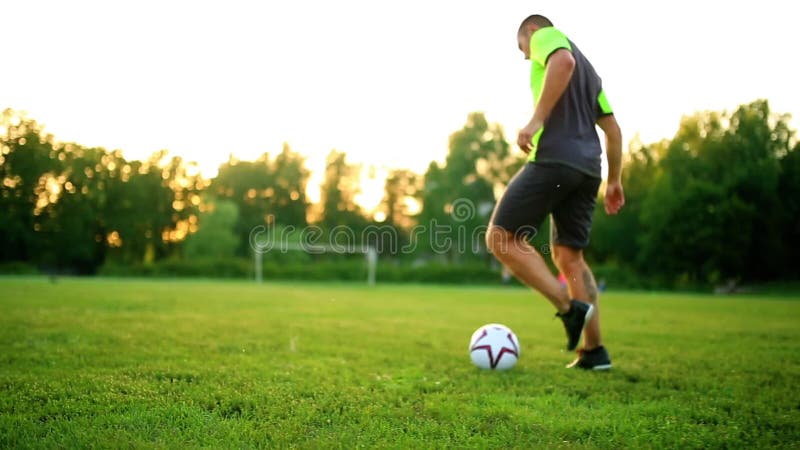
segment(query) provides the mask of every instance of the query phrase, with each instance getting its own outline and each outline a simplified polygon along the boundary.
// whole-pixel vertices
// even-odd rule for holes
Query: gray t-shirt
[[[614,114],[603,92],[601,80],[592,65],[574,43],[567,39],[563,33],[553,27],[546,27],[538,30],[532,34],[530,43],[531,67],[531,84],[535,102],[540,97],[544,82],[547,60],[552,53],[561,48],[569,49],[575,60],[575,67],[567,88],[555,105],[548,119],[541,130],[533,139],[533,149],[528,160],[536,162],[555,162],[567,165],[597,178],[601,178],[601,157],[602,151],[595,125],[598,118],[605,114]]]

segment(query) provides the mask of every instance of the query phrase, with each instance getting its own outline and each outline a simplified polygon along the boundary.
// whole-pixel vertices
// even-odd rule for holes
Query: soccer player
[[[600,370],[611,369],[611,359],[601,340],[597,286],[593,275],[583,256],[583,250],[588,245],[594,207],[601,180],[601,147],[595,124],[605,133],[608,168],[608,177],[604,199],[606,214],[615,215],[625,203],[621,179],[621,132],[602,87],[601,80],[584,54],[543,15],[531,15],[521,23],[517,34],[519,48],[531,63],[531,85],[535,104],[533,116],[518,135],[517,145],[528,155],[528,161],[511,180],[492,215],[486,237],[488,249],[521,281],[542,293],[555,307],[567,333],[567,350],[575,350],[583,333],[584,343],[576,360],[566,367]],[[547,214],[551,215],[551,241],[553,261],[568,283],[564,286],[554,277],[540,254],[528,243],[528,239],[541,225]]]

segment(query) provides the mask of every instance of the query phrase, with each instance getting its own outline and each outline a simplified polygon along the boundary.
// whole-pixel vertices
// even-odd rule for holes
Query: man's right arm
[[[624,204],[624,194],[621,181],[622,163],[622,138],[620,128],[613,114],[608,114],[600,117],[597,121],[598,126],[602,129],[606,137],[606,148],[608,164],[608,173],[607,188],[605,198],[605,209],[608,214],[616,214]]]

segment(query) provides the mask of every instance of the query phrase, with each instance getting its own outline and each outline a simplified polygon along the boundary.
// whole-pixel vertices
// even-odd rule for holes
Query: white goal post
[[[303,245],[291,243],[282,243],[279,248],[273,250],[284,252],[289,251],[301,251],[314,254],[331,253],[363,254],[365,258],[365,262],[367,266],[367,285],[374,286],[376,282],[376,270],[378,259],[378,253],[376,248],[372,246],[347,246],[324,244],[311,244]],[[254,274],[256,283],[262,283],[263,275],[263,256],[266,251],[260,251],[257,247],[253,247],[254,263]]]

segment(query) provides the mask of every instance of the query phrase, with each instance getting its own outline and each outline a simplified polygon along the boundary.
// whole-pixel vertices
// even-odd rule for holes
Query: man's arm
[[[547,60],[545,71],[545,78],[540,97],[537,102],[532,120],[542,123],[547,120],[556,104],[563,94],[568,86],[575,67],[575,60],[571,52],[567,49],[561,48],[552,53]]]
[[[608,114],[600,117],[597,121],[598,126],[602,129],[606,137],[606,147],[608,166],[608,176],[606,193],[605,198],[605,207],[607,214],[613,215],[617,213],[625,203],[623,190],[621,181],[622,165],[622,138],[620,128],[613,114]]]
[[[531,151],[531,141],[533,137],[550,115],[557,102],[561,97],[569,84],[575,65],[575,60],[571,52],[565,48],[561,48],[552,53],[547,60],[545,72],[545,78],[540,97],[537,101],[533,116],[529,123],[519,132],[518,143],[521,149],[527,153]]]

